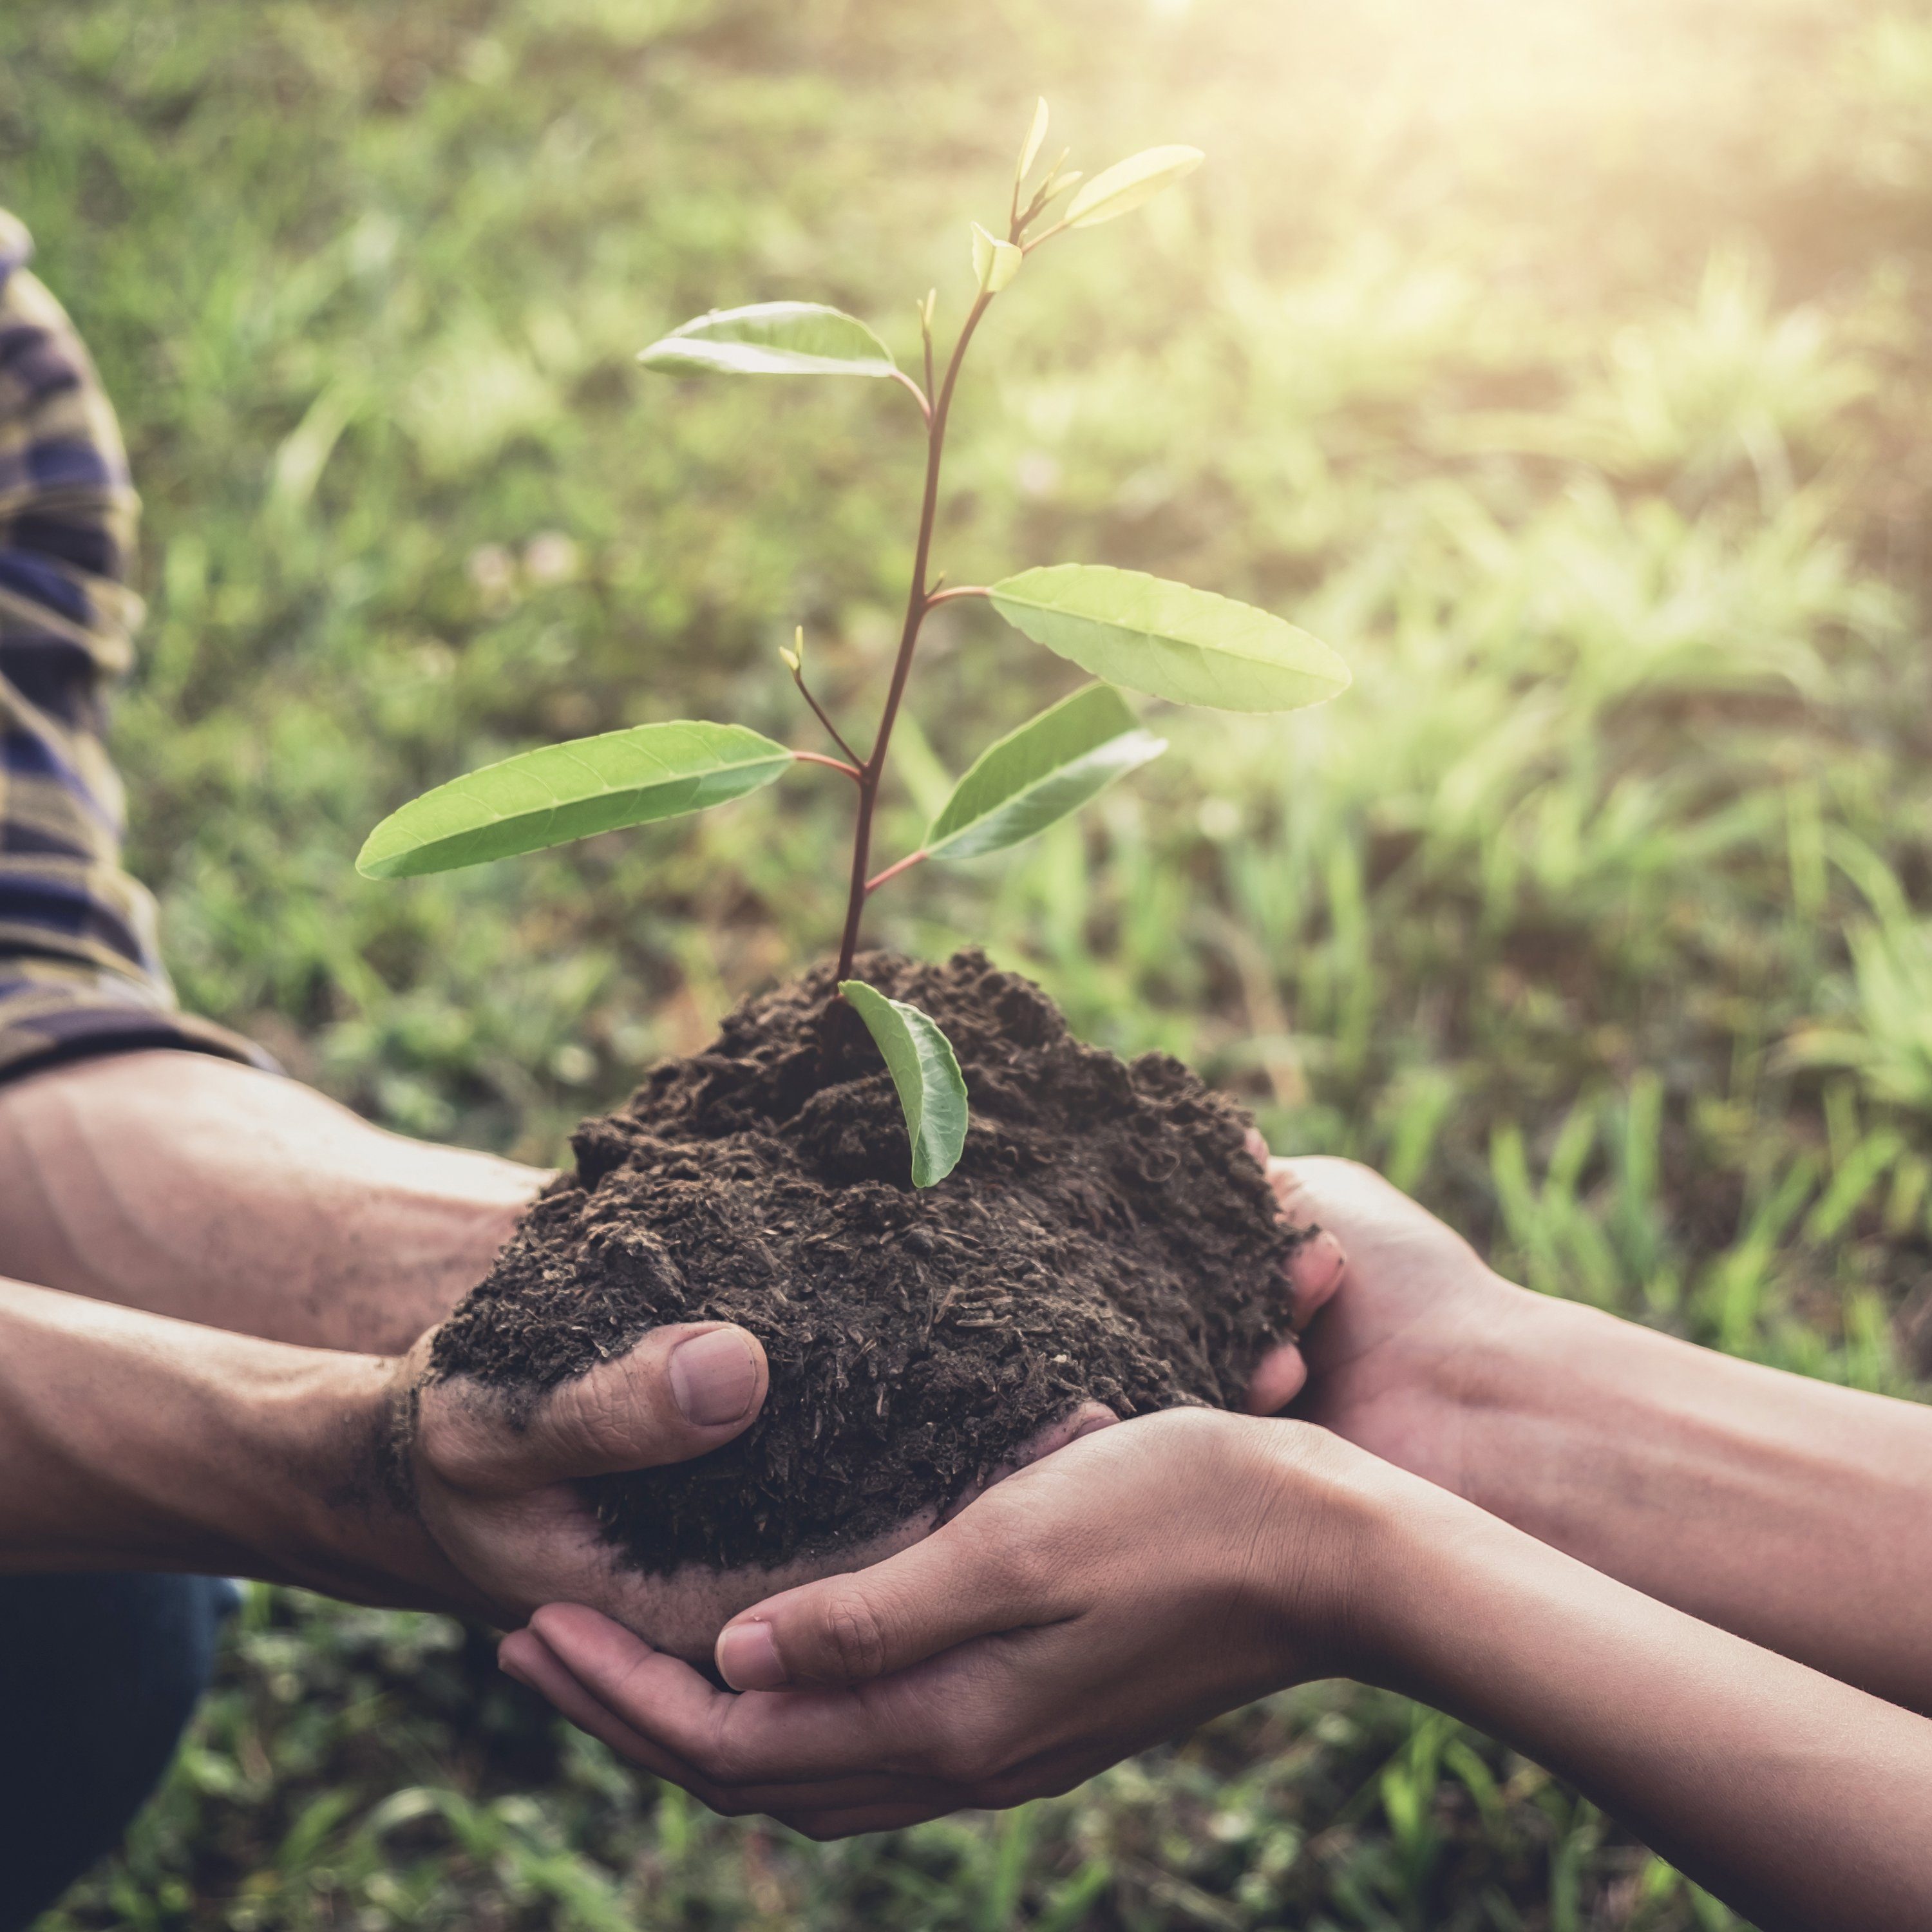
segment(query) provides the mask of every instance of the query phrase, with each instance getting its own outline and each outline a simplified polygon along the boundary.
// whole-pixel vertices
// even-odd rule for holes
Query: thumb
[[[998,1509],[996,1490],[926,1540],[862,1571],[828,1578],[785,1592],[740,1614],[721,1633],[715,1650],[717,1669],[729,1684],[740,1690],[853,1684],[902,1670],[972,1639],[1053,1621],[1064,1612],[1054,1601],[1054,1566],[1030,1553],[1016,1512]]]
[[[742,1328],[716,1323],[671,1324],[650,1331],[628,1352],[548,1390],[527,1409],[469,1377],[420,1384],[414,1438],[418,1454],[442,1480],[458,1488],[483,1495],[515,1495],[565,1480],[676,1463],[706,1454],[737,1436],[755,1418],[766,1394],[769,1370],[758,1340]]]

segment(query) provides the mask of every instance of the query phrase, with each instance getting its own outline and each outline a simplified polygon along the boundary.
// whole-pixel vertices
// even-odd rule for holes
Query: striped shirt
[[[138,510],[117,424],[85,349],[58,304],[26,267],[32,244],[18,220],[0,209],[0,1078],[83,1053],[155,1046],[188,1047],[268,1065],[264,1055],[235,1035],[179,1012],[158,948],[154,900],[122,868],[123,792],[104,743],[106,693],[131,665],[131,640],[142,608],[128,584]]]

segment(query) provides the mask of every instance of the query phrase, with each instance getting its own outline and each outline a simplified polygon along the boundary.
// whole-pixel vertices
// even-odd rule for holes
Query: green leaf
[[[1347,667],[1327,645],[1276,616],[1235,601],[1136,572],[1104,566],[1063,565],[1031,569],[993,585],[989,595],[997,610],[1013,627],[1100,677],[1175,702],[1250,712],[1288,710],[1322,702],[1346,688],[1352,680]]]
[[[1023,266],[1024,255],[1019,247],[995,238],[976,222],[971,224],[974,266],[981,291],[997,295],[1010,284]]]
[[[1185,146],[1168,146],[1144,151],[1113,165],[1084,184],[1069,204],[1064,219],[1073,228],[1091,226],[1124,214],[1192,172],[1205,158],[1202,151]]]
[[[821,304],[778,301],[709,313],[694,320],[640,352],[638,359],[645,367],[670,374],[805,374],[890,377],[896,367],[889,349],[868,326],[850,315]]]
[[[1085,803],[1112,782],[1164,752],[1167,742],[1142,728],[1132,710],[1111,686],[1096,682],[1075,692],[990,746],[963,776],[928,832],[923,846],[931,856],[964,859],[1018,844]]]
[[[788,748],[741,726],[680,721],[644,725],[532,750],[478,770],[428,791],[383,820],[368,836],[356,861],[358,872],[373,878],[400,878],[448,870],[566,843],[593,833],[688,813],[740,796],[775,780],[793,761]]]
[[[1043,98],[1039,98],[1028,133],[1019,153],[1015,178],[1016,190],[1022,184],[1036,160],[1048,130],[1049,119],[1048,105]]]
[[[952,1171],[963,1149],[968,1126],[968,1094],[954,1051],[943,1031],[932,1019],[910,1004],[892,1000],[862,982],[842,981],[839,990],[865,1024],[885,1059],[906,1119],[911,1145],[913,1185],[919,1189],[934,1186]]]

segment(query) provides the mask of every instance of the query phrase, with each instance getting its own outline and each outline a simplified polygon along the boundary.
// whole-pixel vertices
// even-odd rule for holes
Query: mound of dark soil
[[[572,1138],[577,1166],[533,1204],[490,1274],[440,1332],[432,1367],[532,1396],[625,1349],[655,1324],[716,1318],[741,1323],[760,1338],[770,1360],[770,1391],[760,1419],[739,1439],[698,1462],[587,1483],[596,1514],[626,1562],[658,1574],[687,1562],[767,1565],[882,1531],[976,1485],[1045,1424],[1091,1396],[1126,1416],[1183,1403],[1234,1404],[1261,1352],[1284,1333],[1287,1306],[1280,1274],[1294,1239],[1279,1226],[1267,1181],[1242,1144],[1246,1117],[1172,1058],[1150,1053],[1131,1064],[1076,1042],[1042,992],[972,951],[935,967],[879,952],[860,957],[856,976],[930,1013],[953,1042],[968,1088],[972,1123],[958,1168],[935,1188],[914,1190],[904,1117],[878,1050],[823,968],[736,1009],[709,1052],[658,1066],[620,1112],[586,1121]]]

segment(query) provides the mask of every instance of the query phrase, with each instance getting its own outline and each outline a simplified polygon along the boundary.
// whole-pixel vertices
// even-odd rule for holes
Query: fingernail
[[[784,1688],[789,1678],[779,1657],[770,1625],[760,1621],[729,1626],[718,1637],[716,1660],[720,1672],[735,1690],[770,1690]]]
[[[674,1348],[669,1361],[669,1377],[674,1402],[686,1420],[697,1426],[715,1426],[739,1420],[748,1413],[758,1390],[758,1366],[748,1338],[742,1330],[724,1328],[687,1340]]]

